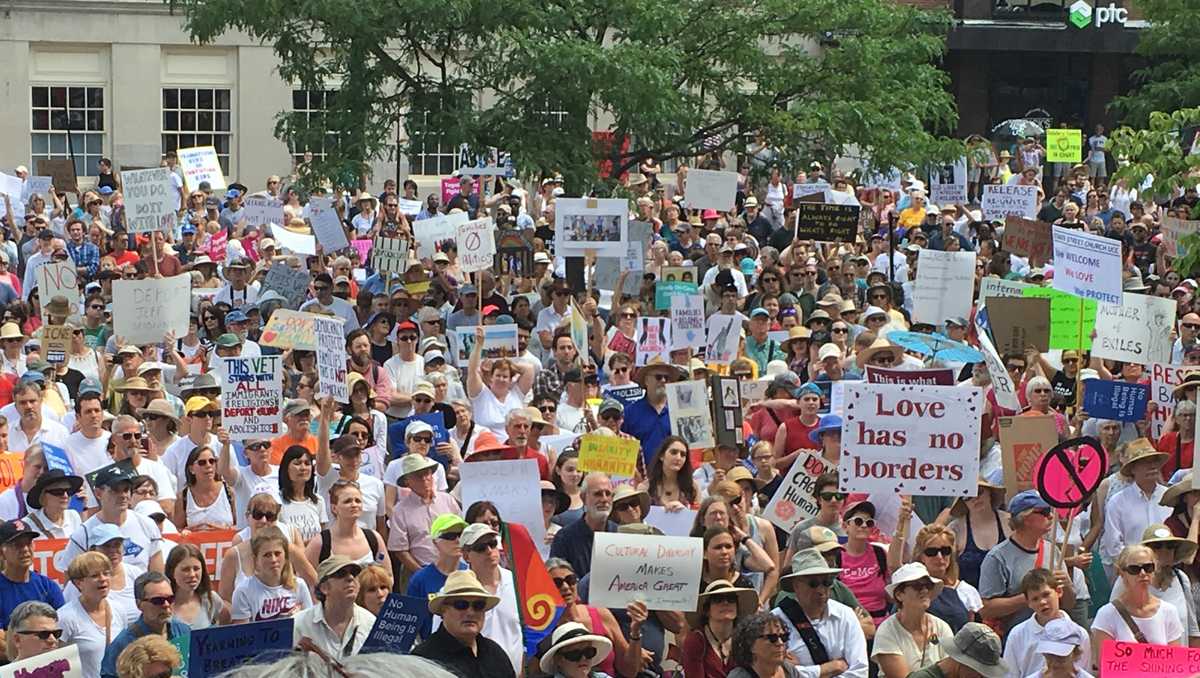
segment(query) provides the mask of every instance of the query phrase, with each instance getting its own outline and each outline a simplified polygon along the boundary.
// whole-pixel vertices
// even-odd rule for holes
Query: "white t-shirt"
[[[362,493],[363,499],[363,510],[357,522],[363,529],[375,529],[377,517],[387,517],[387,511],[383,481],[360,473],[356,481]],[[340,471],[335,465],[327,474],[318,478],[318,494],[328,497],[330,489],[340,476]],[[331,511],[326,517],[326,522],[332,522],[332,516]]]
[[[252,497],[257,493],[270,493],[277,501],[281,501],[278,478],[279,470],[277,466],[270,465],[270,472],[265,476],[259,476],[253,472],[250,466],[241,466],[237,468],[238,478],[232,489],[235,503],[234,509],[237,527],[244,528],[249,526],[246,510]]]
[[[1132,617],[1149,643],[1163,645],[1182,640],[1186,640],[1185,631],[1179,620],[1180,616],[1175,606],[1165,601],[1160,601],[1158,610],[1152,618]],[[1092,624],[1092,629],[1103,631],[1116,640],[1128,642],[1137,642],[1131,630],[1111,602],[1099,609]]]
[[[110,431],[102,430],[101,435],[94,439],[86,437],[81,430],[68,435],[66,449],[75,472],[81,476],[114,462],[106,449],[111,435]]]
[[[1031,617],[1011,628],[1005,643],[1004,658],[1008,664],[1012,675],[1024,675],[1041,669],[1044,665],[1044,659],[1035,649],[1042,636],[1044,627],[1038,623],[1036,617]],[[1065,611],[1060,610],[1059,618],[1072,623],[1082,635],[1083,641],[1080,657],[1075,666],[1081,669],[1086,667],[1091,663],[1090,638],[1088,632],[1073,622]]]
[[[30,509],[26,518],[33,528],[43,533],[45,538],[64,539],[69,537],[83,522],[78,512],[72,509],[64,509],[62,527],[55,523],[47,517],[42,509]],[[13,490],[11,489],[0,496],[0,501],[4,500],[5,496],[10,496]],[[14,518],[3,518],[7,520],[16,519],[14,514]],[[33,522],[34,518],[38,522]],[[44,532],[41,527],[45,528]]]
[[[382,365],[391,377],[395,393],[411,393],[417,381],[424,376],[424,359],[420,356],[415,354],[412,360],[406,361],[398,355],[394,355]]]
[[[62,645],[75,644],[79,649],[82,678],[99,678],[102,659],[107,648],[106,638],[113,639],[125,629],[128,624],[125,618],[114,605],[110,595],[111,620],[107,628],[96,624],[83,608],[77,600],[70,601],[58,610],[58,623],[63,630]]]
[[[199,446],[188,436],[182,436],[168,447],[161,456],[160,460],[175,477],[175,487],[181,487],[186,486],[186,467],[187,459],[193,449]],[[221,448],[217,437],[209,432],[207,441],[203,445],[212,449],[218,456]]]
[[[232,616],[234,620],[260,621],[292,616],[302,610],[311,606],[313,602],[307,585],[303,579],[296,577],[296,590],[292,591],[281,586],[266,586],[256,575],[250,577],[234,590],[232,602]]]
[[[125,624],[132,624],[141,614],[137,606],[134,591],[136,578],[144,574],[145,570],[133,565],[123,564],[125,576],[125,585],[121,590],[111,589],[107,597],[109,603],[113,608],[114,617],[120,616]],[[72,582],[68,581],[63,590],[64,599],[67,603],[79,600],[81,593]]]
[[[229,304],[231,308],[239,308],[249,304],[257,303],[260,289],[260,285],[257,281],[248,285],[242,290],[234,291],[231,284],[226,284],[214,294],[212,300],[215,305],[222,302]]]
[[[293,527],[299,531],[305,544],[312,538],[318,535],[327,520],[328,511],[324,496],[318,494],[316,503],[309,501],[283,501],[278,521],[282,525],[287,525]]]
[[[162,537],[158,526],[149,518],[130,510],[126,514],[124,523],[118,526],[120,532],[126,538],[124,558],[125,563],[137,566],[144,570],[148,569],[150,560],[158,551]],[[64,572],[74,557],[88,550],[90,543],[89,535],[92,529],[102,522],[101,515],[97,513],[83,523],[69,538],[66,548],[55,555],[55,563],[60,572]]]
[[[479,426],[486,428],[496,435],[499,440],[503,441],[507,440],[507,434],[505,430],[505,420],[507,415],[511,410],[523,407],[525,403],[515,387],[510,387],[507,397],[503,403],[498,400],[489,387],[484,386],[476,397],[471,399],[475,423]]]

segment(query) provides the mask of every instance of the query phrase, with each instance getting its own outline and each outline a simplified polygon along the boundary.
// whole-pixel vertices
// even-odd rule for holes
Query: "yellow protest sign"
[[[1049,162],[1055,162],[1076,163],[1080,162],[1082,154],[1082,134],[1080,130],[1074,129],[1046,129],[1047,138],[1046,149],[1047,155],[1045,159]]]
[[[640,444],[637,440],[593,434],[582,436],[578,464],[578,470],[585,472],[600,472],[623,477],[632,477],[636,474],[637,458],[640,453]]]

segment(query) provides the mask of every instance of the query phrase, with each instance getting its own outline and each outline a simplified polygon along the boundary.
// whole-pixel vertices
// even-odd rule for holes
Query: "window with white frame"
[[[302,121],[311,127],[323,125],[327,107],[336,91],[331,90],[293,90],[292,114],[298,118],[297,122]],[[338,136],[336,132],[328,131],[321,143],[315,147],[311,146],[302,148],[294,146],[291,150],[294,162],[299,163],[304,161],[304,156],[306,152],[312,153],[314,159],[323,160],[327,153],[337,145]]]
[[[232,132],[232,103],[231,90],[226,88],[167,87],[162,90],[162,153],[197,146],[214,146],[224,174],[229,175]]]
[[[35,168],[38,160],[51,159],[74,158],[76,176],[96,176],[98,161],[103,157],[106,127],[105,104],[105,87],[97,85],[32,85],[31,90],[31,159]]]
[[[410,174],[437,176],[449,175],[459,169],[459,160],[460,144],[452,140],[443,132],[433,129],[429,122],[429,113],[421,113],[421,123],[410,130],[412,155],[410,157]]]

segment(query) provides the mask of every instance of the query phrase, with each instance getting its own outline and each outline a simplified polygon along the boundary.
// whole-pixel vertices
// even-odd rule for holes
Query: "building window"
[[[419,175],[438,176],[450,175],[459,169],[460,144],[453,141],[443,132],[434,129],[428,113],[421,113],[421,124],[411,130],[411,144],[412,152],[410,173]],[[415,119],[414,115],[409,119]]]
[[[96,176],[98,162],[103,155],[105,131],[104,90],[103,86],[36,86],[31,87],[31,137],[32,159],[35,169],[38,160],[49,159],[74,158],[76,176]]]
[[[230,154],[232,133],[231,118],[231,90],[216,88],[163,88],[162,93],[162,153],[197,146],[214,146],[225,175],[230,175]]]
[[[319,128],[325,124],[325,112],[335,93],[331,90],[292,90],[293,101],[292,110],[295,124],[300,127]],[[294,145],[291,151],[295,165],[303,162],[305,153],[310,152],[315,160],[321,160],[337,146],[338,134],[330,129],[319,144],[308,144],[303,147]]]

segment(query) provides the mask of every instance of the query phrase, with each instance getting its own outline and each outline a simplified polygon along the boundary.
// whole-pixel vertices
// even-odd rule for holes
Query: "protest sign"
[[[460,481],[462,505],[468,507],[477,501],[487,500],[493,503],[507,522],[515,522],[525,526],[536,544],[544,544],[545,530],[540,495],[540,478],[536,461],[532,459],[475,462],[460,465]]]
[[[284,298],[288,307],[299,307],[305,300],[310,280],[309,273],[303,269],[293,269],[287,265],[278,264],[272,266],[268,271],[262,284],[262,291],[272,290]]]
[[[484,339],[482,354],[482,359],[495,359],[503,357],[516,357],[518,348],[518,338],[517,325],[509,323],[501,325],[483,325]],[[457,347],[456,358],[458,367],[468,366],[471,352],[474,348],[476,326],[454,328]]]
[[[762,402],[765,398],[766,391],[771,381],[770,379],[759,379],[755,380],[747,380],[741,381],[739,385],[740,395],[744,403],[750,405]]]
[[[1029,346],[1036,346],[1041,353],[1049,350],[1050,325],[1050,300],[1045,298],[1018,298],[996,297],[987,302],[988,318],[997,350],[1002,354],[1012,352],[1024,354]]]
[[[738,379],[714,374],[708,377],[708,392],[711,392],[711,421],[717,445],[741,445],[745,443],[745,434],[743,426],[743,407]],[[674,411],[672,416],[678,416]]]
[[[425,414],[414,414],[403,420],[401,430],[406,430],[408,424],[418,420],[429,424],[433,431],[433,444],[435,449],[438,444],[450,441],[450,435],[445,426],[445,418],[440,411],[435,410]],[[393,458],[397,458],[407,452],[407,447],[402,435],[389,435],[388,445],[390,451],[397,454],[393,454]],[[393,423],[393,427],[398,425]]]
[[[713,209],[723,213],[734,209],[738,177],[738,172],[692,169],[687,174],[687,183],[686,200],[688,209]]]
[[[350,240],[350,245],[358,255],[358,259],[364,267],[370,259],[370,254],[373,244],[373,240],[362,238]]]
[[[1150,387],[1146,384],[1107,380],[1091,379],[1083,383],[1083,408],[1089,417],[1127,422],[1139,421],[1144,418],[1150,396]]]
[[[1200,366],[1183,366],[1166,363],[1152,363],[1147,370],[1150,376],[1151,400],[1157,404],[1150,417],[1150,439],[1157,439],[1162,436],[1163,430],[1168,419],[1173,412],[1175,402],[1174,393],[1175,387],[1182,383],[1187,374],[1194,372],[1200,372]]]
[[[697,283],[697,269],[690,267],[675,267],[665,266],[660,269],[655,285],[655,310],[669,310],[672,296],[682,294],[695,294],[699,291]]]
[[[1161,221],[1162,249],[1167,256],[1175,257],[1182,256],[1184,252],[1180,246],[1180,241],[1183,237],[1200,232],[1200,220],[1182,220],[1176,217],[1164,216]]]
[[[636,472],[637,459],[640,452],[640,444],[638,440],[592,434],[582,436],[580,442],[578,467],[581,472],[596,472],[625,477],[633,477]]]
[[[469,216],[465,211],[412,222],[418,255],[421,259],[432,258],[435,253],[442,250],[445,243],[455,241],[458,226],[469,221]]]
[[[259,344],[275,348],[313,351],[317,350],[317,344],[314,325],[315,314],[281,308],[273,312],[266,326],[261,334]]]
[[[610,256],[622,256],[626,254],[628,241],[627,232],[629,203],[624,199],[566,198],[560,198],[555,201],[555,233],[556,239],[555,254],[581,256],[589,252]]]
[[[394,238],[376,237],[372,247],[371,264],[376,271],[383,274],[402,274],[407,270],[409,254],[409,244],[406,239]]]
[[[67,362],[67,357],[70,351],[74,329],[70,326],[45,324],[41,327],[41,341],[44,359],[48,362],[55,365]]]
[[[398,209],[401,213],[411,217],[419,214],[423,207],[423,203],[419,200],[410,200],[402,198],[398,198],[397,201],[398,205]]]
[[[974,496],[977,492],[979,460],[980,421],[984,402],[981,389],[937,386],[886,385],[861,383],[846,387],[846,404],[842,435],[843,453],[839,465],[841,492],[893,492],[922,496]]]
[[[415,597],[392,593],[385,600],[376,617],[376,621],[368,634],[360,652],[387,652],[397,654],[408,654],[412,648],[419,630],[424,627],[431,614],[428,609],[428,600]]]
[[[1100,671],[1098,675],[1104,678],[1190,678],[1200,672],[1200,650],[1194,647],[1135,643],[1117,640],[1107,639],[1102,642],[1100,650]]]
[[[811,202],[797,202],[795,238],[802,240],[809,240],[831,242],[854,242],[858,236],[861,206]]]
[[[188,660],[188,678],[209,678],[225,673],[257,658],[263,661],[271,661],[292,648],[294,619],[289,616],[279,619],[242,624],[195,629],[191,631],[191,651]]]
[[[832,185],[827,182],[821,181],[801,183],[793,183],[793,199],[794,201],[806,198],[815,202],[814,196],[821,196],[821,201],[829,201],[832,190]]]
[[[161,343],[166,332],[173,331],[177,337],[183,337],[187,333],[191,304],[191,276],[186,273],[167,278],[150,278],[139,280],[113,280],[113,317],[115,334],[130,344],[143,345]]]
[[[158,231],[173,232],[176,222],[175,203],[178,196],[171,179],[172,173],[166,167],[140,170],[126,171],[121,172],[122,190],[125,207],[125,218],[127,230],[134,233],[142,233]]]
[[[183,148],[177,150],[178,165],[182,171],[185,183],[189,191],[194,192],[199,190],[201,183],[207,182],[212,190],[219,191],[227,188],[225,177],[216,152],[214,146],[202,146],[200,147]]]
[[[25,182],[18,176],[0,172],[0,217],[10,217],[10,222],[24,217],[25,202],[23,198],[25,191]],[[8,215],[4,197],[8,198],[9,203],[13,209],[14,215]]]
[[[38,176],[35,175],[27,177],[24,183],[24,190],[22,196],[22,201],[26,202],[34,196],[41,196],[48,204],[51,203],[51,189],[53,182],[53,178],[49,176]]]
[[[1057,509],[1073,509],[1084,504],[1096,490],[1106,475],[1108,458],[1099,441],[1090,437],[1077,437],[1059,443],[1046,452],[1037,463],[1034,475],[1034,487],[1046,502]],[[1065,511],[1058,511],[1063,518],[1068,517]]]
[[[23,478],[24,462],[24,453],[0,452],[0,492],[4,491],[18,483]]]
[[[1010,215],[1018,216],[1030,219],[1036,218],[1038,202],[1037,193],[1038,187],[1033,185],[1010,185],[986,184],[983,188],[983,195],[981,203],[983,214],[987,219],[1004,219]]]
[[[1038,287],[1034,284],[1006,280],[1002,278],[991,276],[980,279],[980,289],[979,298],[981,302],[985,302],[989,297],[1019,297],[1023,296],[1023,290],[1029,288]]]
[[[252,225],[261,228],[271,224],[285,224],[284,201],[266,196],[252,195],[246,197],[243,202],[244,208],[244,218],[247,225]]]
[[[941,368],[910,370],[885,368],[868,365],[866,369],[866,382],[876,384],[903,384],[939,386],[952,386],[957,383],[955,371],[949,368]]]
[[[914,320],[940,325],[948,318],[970,316],[973,299],[976,257],[974,252],[948,252],[922,248],[918,255],[917,277],[912,289],[913,299],[912,315]]]
[[[1083,136],[1080,129],[1046,129],[1046,162],[1058,162],[1075,164],[1080,162],[1082,155]]]
[[[589,604],[599,607],[623,609],[631,602],[643,602],[649,610],[680,611],[692,612],[696,610],[701,577],[703,542],[700,538],[657,536],[601,532],[594,535]]]
[[[1050,298],[1050,326],[1049,349],[1077,349],[1090,350],[1092,346],[1091,332],[1094,327],[1097,313],[1097,301],[1082,298],[1051,288],[1032,287],[1022,290],[1023,296],[1033,298]]]
[[[810,451],[801,451],[788,471],[783,482],[778,488],[764,509],[763,516],[773,524],[788,533],[800,522],[817,515],[819,508],[814,491],[817,477],[823,473],[835,471],[836,467],[818,454],[814,454]]]
[[[1004,363],[991,341],[987,330],[983,323],[983,318],[986,314],[981,312],[977,314],[974,320],[980,349],[992,383],[998,406],[1017,412],[1022,407],[1016,392],[1017,386],[1009,375]]]
[[[742,323],[739,315],[713,314],[708,320],[706,335],[707,346],[705,356],[705,362],[715,364],[730,364],[737,355],[741,336]]]
[[[334,207],[332,198],[312,197],[306,207],[312,231],[317,243],[321,244],[325,252],[330,253],[350,246],[342,221]]]
[[[704,301],[700,294],[682,294],[671,296],[672,349],[686,348],[701,349],[705,347]]]
[[[42,313],[45,318],[45,305],[55,297],[60,296],[65,297],[73,313],[79,306],[81,300],[80,287],[78,280],[78,273],[72,260],[66,261],[52,261],[42,264],[36,271],[36,279],[42,305]]]
[[[671,348],[671,322],[669,318],[643,316],[636,319],[635,336],[636,350],[635,365],[641,367],[652,361],[655,357],[659,357],[664,361],[669,361],[669,355]]]
[[[223,357],[220,374],[221,384],[222,426],[227,430],[233,440],[245,440],[251,438],[273,438],[281,433],[281,406],[283,398],[282,363],[280,355],[250,357]]]
[[[691,449],[713,447],[715,443],[708,397],[708,390],[704,381],[696,380],[666,384],[666,390],[668,409],[670,413],[671,433],[684,439]]]
[[[1003,238],[1003,245],[1005,250],[1016,255],[1029,258],[1040,263],[1045,263],[1050,259],[1052,252],[1051,224],[1044,222],[1016,215],[1008,215],[1005,219],[1005,228]]]
[[[49,176],[56,191],[71,193],[79,191],[73,159],[65,158],[39,158],[36,163],[36,170],[38,175]]]
[[[81,678],[84,674],[79,652],[79,646],[73,643],[47,652],[43,652],[25,660],[12,662],[0,667],[0,678]],[[10,633],[16,633],[16,629],[10,629]]]
[[[1010,497],[1019,492],[1033,488],[1033,480],[1036,464],[1043,454],[1058,443],[1058,435],[1054,417],[1050,415],[1039,415],[1035,416],[1011,416],[999,417],[998,424],[1006,489]]]
[[[313,314],[311,319],[316,345],[316,364],[319,378],[318,392],[331,396],[338,402],[345,403],[349,402],[349,395],[347,383],[347,359],[342,318],[323,316]]]
[[[460,193],[461,189],[459,177],[443,177],[440,181],[440,191],[442,199],[441,202],[444,205],[449,204],[452,199]]]
[[[298,255],[312,256],[316,255],[316,238],[312,235],[293,231],[281,225],[271,225],[271,233],[281,250],[287,250]]]
[[[676,511],[668,511],[664,506],[651,506],[643,521],[644,523],[659,528],[665,536],[688,537],[697,513],[696,509],[682,508]]]
[[[935,204],[943,206],[967,203],[967,168],[966,157],[959,159],[952,163],[936,165],[930,172],[930,200]]]
[[[1122,293],[1122,305],[1098,304],[1092,350],[1095,357],[1145,365],[1157,362],[1170,362],[1172,349],[1171,333],[1175,318],[1176,300],[1140,294]]]
[[[458,226],[456,230],[456,240],[458,255],[458,263],[462,271],[468,273],[492,268],[495,251],[494,225],[491,218],[483,218],[467,222]]]
[[[214,262],[223,263],[227,257],[228,231],[221,229],[216,233],[210,234],[206,249],[202,249],[203,252],[207,253]],[[283,242],[276,238],[277,242],[282,249]],[[315,252],[315,246],[313,251]]]
[[[1055,273],[1053,280],[1053,289],[1107,304],[1121,305],[1122,300],[1122,272],[1121,241],[1058,226],[1052,229]]]

